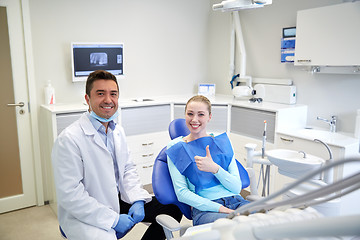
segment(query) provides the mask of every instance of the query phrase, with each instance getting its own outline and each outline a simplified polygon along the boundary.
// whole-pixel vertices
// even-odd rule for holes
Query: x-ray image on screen
[[[108,57],[106,53],[91,53],[90,56],[90,64],[96,66],[107,66],[108,62]]]
[[[123,43],[72,43],[72,53],[73,81],[86,81],[87,76],[92,72],[96,70],[105,70],[110,72],[116,76],[123,75]]]

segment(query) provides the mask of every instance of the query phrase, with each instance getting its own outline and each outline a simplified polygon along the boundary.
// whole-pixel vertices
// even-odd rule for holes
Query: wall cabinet
[[[356,30],[360,28],[360,2],[349,2],[345,3],[298,11],[297,17],[295,57],[295,65],[304,66],[360,66],[360,32]]]

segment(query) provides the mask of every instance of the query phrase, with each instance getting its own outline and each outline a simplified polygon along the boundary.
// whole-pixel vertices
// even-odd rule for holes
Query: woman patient
[[[171,141],[167,146],[168,164],[171,177],[178,200],[191,206],[192,212],[193,224],[198,225],[212,222],[220,218],[223,218],[240,206],[250,203],[239,195],[242,185],[232,147],[229,139],[226,133],[216,136],[207,133],[206,127],[211,119],[211,103],[205,96],[197,95],[188,100],[185,109],[185,116],[186,124],[190,131],[190,134],[186,136],[181,136]]]

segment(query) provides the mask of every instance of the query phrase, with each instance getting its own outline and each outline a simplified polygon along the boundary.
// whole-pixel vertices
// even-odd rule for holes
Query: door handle
[[[25,106],[24,102],[19,102],[18,104],[14,103],[8,103],[7,106],[10,107],[17,107],[15,106],[24,107]]]

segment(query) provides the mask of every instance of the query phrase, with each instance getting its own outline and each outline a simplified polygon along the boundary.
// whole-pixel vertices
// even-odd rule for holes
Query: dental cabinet
[[[360,2],[357,1],[338,4],[322,7],[298,11],[297,15],[296,34],[295,59],[294,64],[298,66],[318,66],[335,67],[339,70],[340,69],[348,68],[349,73],[360,73],[360,44],[360,32],[357,30],[360,29]]]
[[[231,96],[217,96],[215,100],[211,100],[212,104],[212,119],[208,127],[209,132],[216,134],[227,131],[234,147],[236,158],[246,167],[245,150],[244,145],[248,143],[256,143],[260,149],[264,124],[263,120],[268,120],[268,140],[266,145],[268,149],[273,148],[276,137],[276,131],[284,127],[297,127],[306,123],[307,107],[302,105],[290,105],[267,103],[249,103],[245,101],[235,101]],[[179,97],[164,97],[151,101],[137,102],[130,100],[123,100],[119,101],[120,114],[118,119],[124,128],[131,156],[137,167],[140,178],[145,188],[151,191],[151,179],[154,160],[160,151],[170,140],[168,132],[168,124],[175,118],[184,118],[185,104],[189,97],[181,96]],[[44,184],[44,196],[56,213],[56,199],[51,161],[51,149],[58,134],[65,128],[80,117],[89,108],[84,103],[78,104],[41,105],[41,123],[40,136],[42,143],[41,150]]]
[[[171,115],[170,104],[166,104],[162,105],[129,107],[121,107],[121,123],[127,136],[128,146],[130,150],[130,156],[136,165],[141,181],[145,188],[151,192],[152,192],[151,184],[153,164],[157,155],[160,151],[170,140],[168,132],[168,125],[171,120]]]

